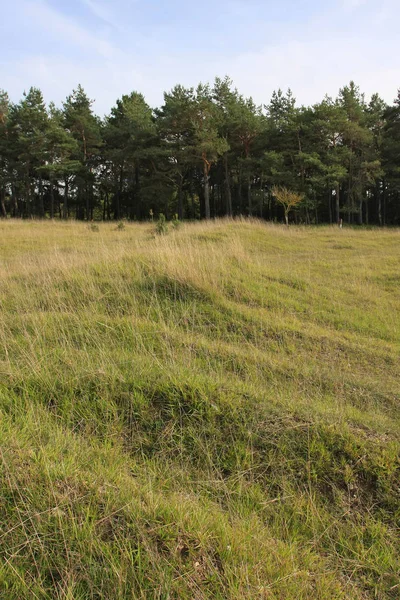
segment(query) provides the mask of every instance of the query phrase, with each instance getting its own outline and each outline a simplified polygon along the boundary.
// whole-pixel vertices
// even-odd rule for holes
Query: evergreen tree
[[[121,218],[125,209],[127,215],[131,218],[135,216],[140,218],[143,212],[141,186],[141,170],[145,171],[145,164],[148,158],[148,151],[155,137],[156,133],[152,110],[147,104],[143,96],[136,91],[129,95],[125,95],[117,101],[116,106],[112,109],[110,117],[106,121],[104,131],[105,145],[104,156],[111,166],[110,174],[113,180],[113,208],[114,218]]]
[[[32,87],[19,104],[12,107],[10,115],[10,125],[12,132],[10,136],[11,152],[14,174],[14,193],[18,193],[22,204],[21,211],[23,215],[31,217],[37,215],[44,218],[44,196],[42,172],[42,168],[45,163],[46,153],[46,137],[48,122],[48,117],[42,94],[39,89]]]
[[[391,208],[391,221],[397,224],[400,222],[400,89],[393,105],[388,108],[385,113],[386,122],[384,126],[382,144],[382,157],[385,176],[385,183],[383,187],[383,214],[381,220],[383,224],[387,223],[389,215],[387,213],[387,203]]]
[[[264,111],[239,93],[229,78],[217,78],[212,86],[200,84],[196,89],[178,85],[165,95],[162,107],[153,111],[139,92],[121,96],[103,122],[93,113],[93,103],[80,85],[66,100],[60,110],[51,103],[47,111],[40,89],[32,88],[17,105],[10,102],[6,92],[0,92],[0,215],[20,217],[75,217],[81,219],[141,219],[162,213],[168,218],[177,213],[179,219],[244,214],[281,220],[284,209],[272,192],[274,186],[285,187],[302,199],[293,210],[295,222],[317,223],[322,221],[337,222],[346,214],[349,222],[386,224],[400,222],[400,92],[393,105],[389,106],[375,93],[368,103],[354,82],[340,89],[337,99],[327,98],[311,107],[298,107],[291,91],[275,91]]]
[[[2,90],[0,90],[0,209],[2,217],[7,217],[6,204],[6,200],[7,190],[10,183],[9,164],[10,160],[9,121],[9,114],[10,104],[8,94]]]
[[[193,118],[194,132],[194,141],[196,156],[202,161],[203,171],[204,209],[206,219],[209,219],[211,215],[210,206],[210,189],[209,184],[210,172],[212,165],[216,163],[219,157],[228,151],[229,147],[227,140],[219,135],[220,115],[217,107],[212,99],[212,94],[209,86],[200,84],[196,90],[195,107]]]
[[[195,127],[194,123],[196,106],[195,95],[193,88],[187,88],[177,85],[168,93],[164,93],[164,104],[157,112],[157,127],[161,142],[161,152],[158,157],[159,161],[159,166],[165,177],[166,185],[172,185],[177,197],[177,213],[180,220],[184,217],[184,201],[183,196],[184,186],[189,176],[196,166]]]
[[[96,177],[96,169],[99,163],[100,151],[102,143],[100,121],[94,114],[92,110],[93,101],[89,99],[80,84],[66,100],[63,106],[65,127],[70,132],[77,143],[77,152],[72,155],[72,159],[80,162],[80,168],[74,172],[74,184],[77,192],[76,203],[76,216],[81,218],[85,215],[86,220],[91,220],[93,216],[94,202],[94,188]]]
[[[73,156],[77,156],[79,150],[77,141],[73,136],[71,132],[64,127],[64,116],[61,110],[57,109],[54,104],[50,104],[49,117],[46,135],[46,164],[42,169],[47,174],[49,182],[50,208],[50,217],[54,219],[55,209],[55,194],[59,196],[60,181],[64,181],[63,210],[59,212],[63,218],[67,218],[69,214],[68,201],[68,182],[70,177],[79,172],[82,164]]]

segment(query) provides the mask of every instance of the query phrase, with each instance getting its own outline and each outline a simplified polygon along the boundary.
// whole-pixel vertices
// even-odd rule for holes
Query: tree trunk
[[[363,200],[361,196],[359,207],[358,224],[361,225],[363,224]]]
[[[204,184],[204,191],[205,213],[205,217],[206,219],[210,219],[210,200],[209,179],[209,171],[208,166],[206,162],[204,162],[204,170],[203,168],[204,181],[203,186]]]
[[[32,198],[31,187],[30,182],[28,182],[27,189],[27,214],[31,220],[32,219],[33,219],[34,214],[33,213],[33,202]]]
[[[3,187],[0,191],[0,203],[2,216],[6,219],[7,215],[5,204],[5,191]]]
[[[142,216],[141,203],[140,179],[140,174],[138,161],[136,161],[135,172],[135,192],[137,207],[137,218],[140,220]]]
[[[117,181],[116,189],[114,195],[115,202],[114,205],[114,218],[116,221],[119,217],[120,213],[120,192],[122,175],[121,174]]]
[[[223,200],[222,185],[218,184],[217,188],[218,209],[214,203],[214,212],[213,210],[214,215],[219,215],[223,214]]]
[[[242,206],[242,169],[240,165],[238,175],[238,202],[239,214],[241,215],[243,211]]]
[[[88,190],[88,186],[86,182],[85,188],[86,204],[86,220],[89,221],[90,221],[90,198]]]
[[[378,217],[379,225],[382,226],[382,195],[378,185],[377,190],[378,209]]]
[[[226,189],[226,213],[228,217],[232,217],[233,212],[232,209],[232,199],[230,179],[229,169],[228,162],[228,155],[229,154],[225,153],[224,158],[225,183]]]
[[[190,190],[191,208],[191,215],[194,220],[196,218],[196,214],[195,199],[193,188],[192,181],[190,181]]]
[[[338,184],[336,188],[336,194],[335,198],[336,206],[336,221],[338,225],[340,221],[340,185]]]
[[[100,188],[100,204],[101,202],[103,206],[102,215],[102,219],[104,223],[106,220],[106,202],[105,197]]]
[[[182,220],[183,218],[183,177],[179,177],[178,190],[178,216],[179,220]]]
[[[12,210],[12,214],[14,218],[18,217],[18,201],[16,192],[15,187],[14,185],[11,186],[12,202],[13,209]]]
[[[285,222],[287,227],[289,227],[288,211],[287,213],[285,210]]]
[[[68,204],[69,196],[68,198],[69,190],[69,185],[68,178],[65,178],[64,198],[63,209],[63,218],[66,219],[68,218],[68,214],[69,210]]]
[[[332,223],[332,191],[333,190],[329,189],[328,203],[329,215],[329,221],[331,225]]]
[[[50,215],[51,219],[54,219],[54,188],[52,178],[50,178]]]
[[[106,188],[105,194],[106,210],[107,220],[110,221],[111,219],[110,203],[109,198],[109,193],[107,189]]]
[[[191,199],[192,211],[193,219],[197,218],[196,217],[195,200],[194,194],[192,191],[191,195]]]
[[[247,182],[247,187],[248,207],[249,215],[251,218],[253,213],[252,206],[252,199],[251,178],[249,174]]]
[[[384,179],[383,182],[383,225],[386,226],[386,184]]]
[[[43,193],[43,184],[42,175],[40,175],[39,178],[39,209],[40,217],[43,218],[44,218],[45,214],[44,206]]]

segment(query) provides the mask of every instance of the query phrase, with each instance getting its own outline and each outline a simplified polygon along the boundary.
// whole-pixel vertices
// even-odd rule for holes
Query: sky
[[[267,104],[274,90],[291,88],[299,104],[312,104],[322,100],[326,93],[333,98],[352,79],[368,97],[376,91],[388,102],[392,102],[400,85],[400,38],[398,31],[400,0],[200,0],[35,0],[2,0],[0,25],[0,85],[15,103],[30,86],[40,87],[47,102],[52,101],[59,105],[80,83],[91,98],[95,99],[94,110],[100,115],[108,114],[118,98],[133,91],[140,91],[152,107],[161,106],[164,93],[178,83],[189,87],[228,75],[243,95],[252,96],[257,104]]]

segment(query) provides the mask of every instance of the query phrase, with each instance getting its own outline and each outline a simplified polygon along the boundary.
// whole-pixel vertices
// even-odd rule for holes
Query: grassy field
[[[400,378],[400,231],[282,227],[247,221],[187,224],[165,236],[155,236],[151,224],[128,224],[121,230],[114,224],[99,224],[98,229],[79,223],[2,222],[0,231],[0,599],[126,600],[261,599],[275,600],[396,599],[400,597]]]

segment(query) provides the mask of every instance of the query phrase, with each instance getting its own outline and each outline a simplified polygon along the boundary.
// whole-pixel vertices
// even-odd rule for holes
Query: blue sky
[[[177,82],[191,87],[201,81],[213,81],[215,76],[229,75],[242,93],[253,98],[258,103],[267,103],[274,89],[291,87],[299,103],[309,104],[321,100],[325,93],[335,97],[339,88],[353,79],[368,96],[377,90],[389,103],[393,100],[400,85],[400,38],[398,31],[400,0],[204,0],[200,2],[177,0],[10,0],[3,2],[0,26],[0,88],[7,90],[14,102],[32,85],[41,87],[47,101],[53,100],[59,104],[80,82],[91,97],[97,99],[93,107],[101,115],[108,112],[119,96],[134,90],[142,92],[151,106],[161,105],[163,91],[171,89]]]

